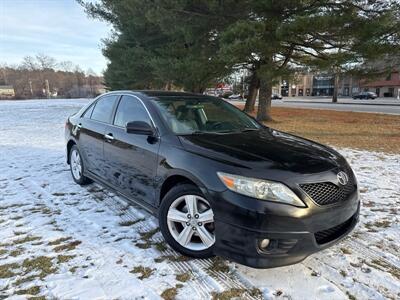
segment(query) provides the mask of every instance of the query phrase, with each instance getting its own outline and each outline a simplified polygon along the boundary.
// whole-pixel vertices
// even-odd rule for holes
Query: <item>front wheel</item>
[[[215,242],[215,233],[214,214],[210,204],[205,198],[196,186],[189,184],[184,184],[173,187],[163,199],[159,209],[159,221],[161,231],[165,239],[171,247],[182,254],[196,258],[207,258],[213,256],[213,250]]]
[[[83,175],[84,167],[83,161],[80,154],[78,147],[75,145],[71,148],[69,155],[70,168],[73,179],[77,184],[83,185],[91,183],[90,179]]]

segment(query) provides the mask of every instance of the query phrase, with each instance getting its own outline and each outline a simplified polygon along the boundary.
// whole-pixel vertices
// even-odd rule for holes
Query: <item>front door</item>
[[[148,113],[142,103],[134,97],[130,96],[122,96],[118,105],[115,115],[113,125],[107,127],[105,134],[104,152],[104,156],[107,166],[107,178],[108,182],[125,194],[136,200],[143,201],[151,205],[154,205],[155,196],[154,179],[156,175],[157,160],[159,145],[159,140],[145,135],[135,134],[128,134],[126,131],[126,123],[134,121],[143,121],[152,124]]]
[[[119,96],[112,95],[108,95],[102,97],[93,104],[84,114],[80,120],[79,127],[79,132],[78,145],[81,151],[81,155],[83,156],[84,163],[86,170],[96,175],[104,178],[105,171],[104,170],[103,155],[104,133],[108,124],[110,124],[113,110]]]

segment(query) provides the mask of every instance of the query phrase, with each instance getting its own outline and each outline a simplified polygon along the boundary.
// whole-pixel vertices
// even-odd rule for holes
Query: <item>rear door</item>
[[[155,192],[154,185],[154,179],[156,175],[157,160],[159,145],[159,139],[155,139],[145,135],[133,134],[126,133],[126,123],[134,121],[143,121],[152,124],[152,121],[142,102],[135,97],[124,95],[120,100],[115,115],[114,121],[112,126],[107,126],[105,133],[106,137],[104,147],[104,155],[106,163],[107,175],[107,181],[122,192],[136,200],[146,202],[147,204],[154,205]]]
[[[107,125],[111,123],[112,116],[118,99],[118,95],[105,95],[99,99],[86,110],[81,119],[79,125],[80,128],[79,133],[79,140],[78,142],[80,150],[84,160],[86,170],[98,176],[103,178],[105,177],[104,162],[103,158],[104,134]]]

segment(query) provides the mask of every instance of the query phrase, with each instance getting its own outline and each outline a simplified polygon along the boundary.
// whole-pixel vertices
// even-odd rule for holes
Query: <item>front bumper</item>
[[[293,206],[253,199],[230,191],[220,193],[208,192],[212,199],[214,213],[216,238],[215,249],[215,254],[232,260],[241,264],[256,268],[269,268],[293,264],[302,261],[311,254],[329,247],[336,243],[349,234],[356,225],[358,221],[360,205],[357,190],[347,200],[333,206],[321,207],[308,202],[306,208],[298,208]],[[261,249],[258,242],[263,239],[270,239],[268,247]]]

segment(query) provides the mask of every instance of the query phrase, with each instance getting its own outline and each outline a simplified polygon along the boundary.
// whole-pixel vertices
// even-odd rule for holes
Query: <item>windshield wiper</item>
[[[256,131],[260,130],[257,128],[244,128],[239,131],[241,132],[245,132]]]
[[[196,135],[211,134],[217,134],[217,132],[203,131],[194,131],[189,134],[191,135]]]
[[[195,131],[190,134],[193,135],[215,135],[224,134],[233,133],[237,133],[237,131],[227,130],[225,131]]]
[[[221,134],[219,135],[226,134],[239,133],[253,131],[257,131],[260,129],[254,128],[242,128],[244,129],[233,130],[215,131],[194,131],[189,134],[190,135],[216,135]]]

